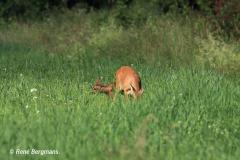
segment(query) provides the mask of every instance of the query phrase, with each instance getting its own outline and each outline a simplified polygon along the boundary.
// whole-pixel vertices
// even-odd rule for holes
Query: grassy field
[[[92,37],[85,39],[75,39],[59,32],[59,37],[54,33],[50,34],[52,30],[43,24],[36,30],[37,25],[29,26],[16,25],[0,32],[0,148],[0,158],[9,160],[16,159],[81,159],[88,160],[99,159],[130,160],[134,159],[199,160],[237,160],[240,156],[240,85],[239,72],[229,75],[218,72],[227,69],[237,70],[239,54],[232,58],[233,62],[221,63],[227,58],[223,55],[225,50],[235,52],[228,44],[222,45],[208,43],[208,38],[203,39],[209,47],[210,52],[200,52],[194,36],[203,37],[200,32],[193,35],[187,25],[173,25],[171,20],[166,26],[155,30],[155,24],[151,24],[151,33],[146,26],[144,32],[133,30],[125,31],[104,25],[100,32],[89,32],[85,24],[84,37]],[[126,100],[121,94],[113,101],[103,94],[92,94],[91,87],[99,76],[106,83],[114,81],[114,72],[122,65],[130,65],[138,71],[142,79],[144,93],[140,99],[136,101],[130,99]],[[41,155],[37,154],[31,155],[31,149],[40,150],[57,150],[58,155]],[[203,68],[198,61],[199,56],[203,63],[209,62],[217,68]],[[17,149],[26,150],[30,149],[30,154],[26,155],[15,154]],[[215,47],[221,47],[217,51],[221,55],[210,54],[215,52]],[[67,44],[71,40],[82,44]],[[64,54],[58,54],[58,49],[63,50]],[[67,29],[59,27],[57,31]],[[69,50],[68,45],[74,46]],[[79,37],[83,33],[79,30]],[[88,48],[81,48],[84,44]],[[200,54],[194,58],[198,52],[204,55]],[[163,64],[167,59],[169,63]],[[166,32],[168,29],[174,32]],[[67,38],[71,39],[64,43]],[[118,41],[114,41],[117,36]]]

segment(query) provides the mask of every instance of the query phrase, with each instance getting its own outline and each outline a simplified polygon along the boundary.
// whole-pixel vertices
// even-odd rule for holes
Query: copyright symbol
[[[14,149],[10,149],[10,154],[14,154]]]

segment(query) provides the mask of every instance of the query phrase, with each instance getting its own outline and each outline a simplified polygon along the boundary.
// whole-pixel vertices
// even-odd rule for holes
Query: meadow
[[[95,24],[99,21],[93,18],[94,23],[88,18],[83,19],[70,13],[65,15],[70,17],[62,17],[34,23],[17,23],[1,26],[0,39],[0,159],[82,159],[86,160],[101,159],[131,159],[202,160],[237,160],[240,156],[240,85],[239,72],[240,48],[238,42],[226,42],[213,36],[204,20],[200,19],[194,23],[189,19],[176,19],[163,16],[157,19],[151,20],[141,27],[126,29],[117,26],[111,18],[104,24]],[[114,82],[114,72],[122,65],[130,65],[138,71],[142,79],[144,93],[139,100],[125,99],[123,95],[118,94],[114,101],[102,94],[93,94],[91,88],[97,78],[101,78],[104,83]],[[57,150],[59,154],[53,155],[44,155],[34,154],[22,155],[16,154],[16,149]]]

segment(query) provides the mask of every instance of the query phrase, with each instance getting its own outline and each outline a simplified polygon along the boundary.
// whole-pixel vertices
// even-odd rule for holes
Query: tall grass
[[[240,153],[239,148],[240,141],[239,136],[240,91],[239,80],[232,80],[212,71],[193,69],[177,69],[154,67],[146,63],[140,64],[134,62],[133,66],[141,74],[144,90],[143,96],[137,101],[127,100],[119,94],[114,102],[104,95],[99,94],[95,95],[91,93],[91,86],[97,76],[102,76],[105,83],[113,80],[114,71],[123,63],[115,58],[93,60],[88,57],[82,58],[69,58],[64,55],[46,54],[16,44],[6,45],[0,44],[0,76],[1,83],[0,102],[0,123],[1,127],[0,134],[0,158],[8,160],[21,158],[28,159],[40,158],[55,159],[144,159],[193,159],[238,159]],[[10,149],[56,149],[61,155],[18,155],[9,153]],[[94,54],[90,51],[85,54]]]
[[[47,52],[64,54],[70,56],[82,56],[90,50],[92,58],[107,57],[114,57],[127,64],[131,64],[131,62],[137,62],[146,63],[150,65],[160,66],[166,64],[172,66],[188,66],[190,65],[207,66],[221,71],[234,73],[239,72],[239,67],[238,63],[239,57],[239,45],[236,41],[234,45],[230,45],[220,37],[215,35],[211,31],[211,24],[203,18],[195,16],[185,18],[168,15],[156,17],[157,16],[149,17],[147,21],[139,26],[133,26],[126,28],[119,26],[114,17],[110,16],[106,13],[98,14],[94,13],[86,14],[80,10],[79,13],[71,12],[61,15],[55,15],[44,20],[46,21],[25,23],[18,22],[8,25],[8,27],[2,27],[0,34],[0,41],[3,43],[13,43],[24,44],[33,48],[39,48]],[[218,59],[213,61],[212,59]]]
[[[210,30],[201,19],[194,22],[190,19],[178,19],[166,16],[154,17],[142,26],[133,26],[127,29],[117,25],[111,17],[104,22],[98,20],[94,13],[88,15],[68,13],[62,17],[50,18],[46,21],[26,23],[18,22],[1,27],[0,36],[0,159],[78,159],[167,159],[171,160],[176,159],[185,160],[200,159],[237,160],[240,155],[240,84],[239,78],[232,79],[215,71],[226,67],[226,71],[232,71],[231,65],[235,67],[233,75],[239,76],[238,70],[239,44],[230,44],[210,35]],[[91,93],[91,87],[97,77],[101,77],[105,83],[114,81],[114,74],[117,68],[122,65],[131,65],[138,71],[142,79],[144,92],[141,98],[137,101],[126,99],[118,94],[114,102],[105,95]],[[16,155],[16,149],[36,149],[40,150],[53,149],[58,150],[59,155]],[[12,148],[14,153],[10,154]]]
[[[196,55],[198,62],[199,62],[206,66],[206,65],[216,69],[222,72],[239,73],[240,73],[240,50],[239,45],[233,42],[231,43],[226,43],[221,40],[215,38],[210,34],[209,34],[207,39],[203,40],[199,39],[199,51],[200,53]]]

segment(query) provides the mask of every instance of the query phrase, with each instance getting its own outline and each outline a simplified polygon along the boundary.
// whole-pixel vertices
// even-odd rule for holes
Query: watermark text
[[[61,153],[56,149],[33,149],[35,148],[29,149],[22,149],[16,148],[18,149],[10,149],[9,153],[12,155],[38,155],[42,156],[47,155],[58,155]]]

